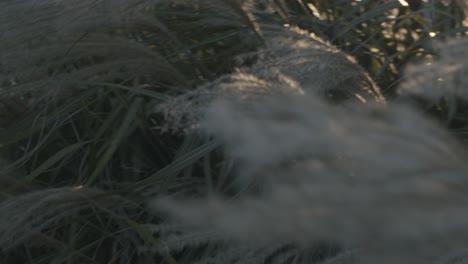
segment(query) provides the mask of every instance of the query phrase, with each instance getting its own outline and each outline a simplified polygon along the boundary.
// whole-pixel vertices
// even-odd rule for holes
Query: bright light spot
[[[360,95],[356,93],[355,96],[355,97],[363,103],[367,103],[367,100]]]
[[[409,4],[404,0],[399,0],[399,3],[403,6],[409,6]]]
[[[307,5],[310,10],[312,11],[313,15],[321,20],[323,20],[323,19],[319,11],[312,3],[308,3]]]
[[[78,190],[83,188],[85,186],[81,185],[77,185],[79,186],[74,186],[73,189]]]
[[[436,33],[434,32],[429,32],[429,36],[431,37],[435,37],[436,35]]]

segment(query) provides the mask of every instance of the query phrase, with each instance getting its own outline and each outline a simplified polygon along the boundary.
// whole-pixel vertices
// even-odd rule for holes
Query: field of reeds
[[[70,264],[81,263],[150,264],[155,263],[178,264],[383,264],[468,263],[468,1],[464,0],[297,0],[4,0],[0,2],[0,264]]]

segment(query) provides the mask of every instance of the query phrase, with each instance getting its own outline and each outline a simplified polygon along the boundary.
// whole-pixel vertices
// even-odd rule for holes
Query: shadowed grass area
[[[465,40],[437,48],[438,42],[467,35],[466,1],[343,1],[178,0],[172,1],[148,0],[5,0],[0,3],[0,182],[0,263],[7,263],[266,263],[309,263],[349,261],[357,249],[341,236],[322,236],[293,240],[287,228],[301,227],[309,218],[281,224],[275,217],[281,210],[285,198],[297,196],[278,195],[276,186],[256,174],[293,174],[301,171],[294,166],[308,159],[316,140],[337,148],[318,148],[328,164],[321,173],[358,171],[361,176],[395,170],[403,176],[412,165],[425,169],[442,155],[458,166],[453,176],[464,170],[464,146],[445,134],[456,134],[462,143],[467,129]],[[243,218],[241,201],[248,209],[251,195],[272,208],[253,214],[251,223],[277,221],[275,231],[266,235],[257,229],[260,242],[247,243],[241,235],[251,226],[231,222]],[[198,203],[189,208],[168,202],[160,208],[153,208],[153,199],[167,196],[179,199],[220,198],[222,209]],[[371,165],[348,164],[335,158],[354,141],[374,142],[374,147],[351,148],[348,154]],[[411,104],[443,124],[436,128],[411,110],[397,110],[393,103],[400,100]],[[432,67],[407,70],[409,82],[403,82],[404,70],[409,62],[436,59]],[[214,223],[207,229],[192,229],[185,219],[174,220],[171,215],[193,216],[194,223]],[[379,206],[395,193],[370,192]],[[278,108],[261,102],[270,96],[282,98]],[[340,181],[320,183],[349,193]],[[318,196],[317,204],[330,207],[332,197]],[[293,95],[313,98],[307,103],[286,100]],[[422,86],[419,81],[439,82],[439,74],[447,79],[443,84]],[[215,228],[240,231],[241,239]],[[302,191],[295,184],[280,182],[293,191]],[[207,222],[205,217],[217,214],[217,208],[224,214]],[[432,87],[455,89],[433,93]],[[349,235],[349,240],[362,237],[365,233]],[[279,199],[270,205],[265,197]],[[295,205],[308,204],[307,197]],[[409,153],[412,157],[398,159]]]

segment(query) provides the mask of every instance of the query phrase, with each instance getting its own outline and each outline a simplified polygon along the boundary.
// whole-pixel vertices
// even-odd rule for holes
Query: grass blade
[[[131,105],[123,121],[121,126],[110,143],[109,147],[98,162],[95,170],[91,174],[85,184],[87,186],[91,185],[96,179],[99,174],[103,171],[125,136],[132,132],[137,126],[132,126],[134,120],[137,112],[140,107],[142,103],[142,98],[136,98]]]

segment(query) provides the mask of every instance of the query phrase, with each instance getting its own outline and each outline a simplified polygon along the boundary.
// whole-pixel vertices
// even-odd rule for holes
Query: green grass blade
[[[139,189],[151,186],[154,182],[161,178],[166,178],[173,175],[178,173],[188,166],[190,166],[210,152],[219,146],[221,144],[216,140],[206,143],[181,156],[177,158],[170,164],[147,178],[135,184],[134,188]]]
[[[50,125],[58,120],[60,120],[70,113],[78,111],[87,105],[91,104],[94,100],[85,101],[93,97],[96,92],[91,89],[87,90],[89,91],[84,92],[79,96],[77,98],[62,106],[58,109],[40,120],[37,120],[37,113],[33,113],[28,117],[21,120],[21,122],[15,125],[8,129],[0,135],[0,148],[2,148],[15,143],[30,136],[45,127]],[[33,126],[34,123],[42,124],[37,126]]]
[[[44,162],[28,175],[23,179],[17,182],[14,186],[10,187],[10,191],[13,191],[30,182],[53,166],[53,165],[71,155],[83,146],[89,142],[78,142],[63,149],[48,159]]]
[[[85,184],[87,186],[91,185],[95,181],[97,177],[105,168],[109,161],[112,157],[125,136],[132,132],[137,127],[132,125],[136,116],[136,114],[142,103],[142,98],[136,98],[130,106],[126,116],[122,123],[120,128],[114,136],[109,146],[105,152],[99,160],[95,169],[91,174]]]
[[[110,88],[114,88],[122,90],[128,91],[137,95],[145,96],[151,98],[156,99],[160,101],[166,101],[171,98],[170,97],[164,94],[145,89],[144,89],[140,87],[132,87],[116,84],[111,83],[93,82],[86,82],[86,84],[101,86],[107,87]]]
[[[400,2],[396,1],[391,1],[391,2],[381,5],[376,8],[372,9],[365,13],[355,18],[350,22],[349,21],[349,25],[337,33],[332,39],[332,41],[337,39],[339,38],[354,28],[361,23],[369,20],[376,17],[381,16],[382,16],[387,12],[393,9],[401,7],[402,5]]]

